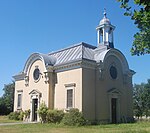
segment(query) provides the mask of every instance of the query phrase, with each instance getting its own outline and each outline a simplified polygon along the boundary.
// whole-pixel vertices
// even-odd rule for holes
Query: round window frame
[[[33,76],[34,82],[38,82],[39,81],[41,76],[40,75],[40,69],[39,68],[35,68],[34,73],[33,71]],[[36,72],[39,72],[38,73],[38,78],[35,77]],[[38,70],[39,71],[37,71],[37,70]]]
[[[118,76],[117,68],[113,65],[111,65],[109,70],[110,76],[113,80],[116,80]]]

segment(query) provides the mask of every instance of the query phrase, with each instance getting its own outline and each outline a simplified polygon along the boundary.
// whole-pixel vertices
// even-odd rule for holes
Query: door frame
[[[113,98],[116,99],[116,123],[119,123],[121,121],[120,116],[120,100],[121,94],[119,90],[115,88],[112,88],[114,89],[110,89],[108,92],[109,104],[109,122],[112,123],[113,123],[112,116],[112,100]]]
[[[31,113],[30,117],[30,121],[34,121],[33,119],[34,117],[33,118],[34,113],[33,106],[33,100],[36,99],[37,99],[37,111],[39,109],[40,101],[42,94],[43,93],[41,93],[37,90],[33,90],[29,93],[30,97],[30,109],[31,111],[30,115]],[[39,122],[40,121],[38,113],[37,114],[37,121]]]

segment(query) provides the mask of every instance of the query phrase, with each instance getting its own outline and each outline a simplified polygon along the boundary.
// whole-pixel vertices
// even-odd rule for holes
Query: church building
[[[26,110],[31,109],[30,117],[30,121],[39,121],[39,117],[37,111],[41,103],[45,103],[49,109],[58,109],[62,110],[67,111],[72,108],[77,108],[82,111],[85,118],[91,121],[96,121],[109,123],[113,123],[126,122],[131,121],[133,117],[132,92],[132,77],[135,72],[129,68],[128,63],[125,57],[121,51],[115,48],[113,38],[113,34],[115,27],[111,24],[110,20],[106,16],[106,12],[104,12],[104,16],[97,27],[97,46],[95,46],[82,42],[66,48],[59,50],[55,52],[51,52],[47,54],[39,53],[34,53],[30,55],[25,64],[23,71],[13,77],[15,80],[15,92],[14,107],[14,111]]]

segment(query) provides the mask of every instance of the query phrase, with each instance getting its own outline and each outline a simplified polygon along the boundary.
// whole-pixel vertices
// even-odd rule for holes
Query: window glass
[[[112,66],[110,68],[110,74],[113,79],[116,79],[117,77],[117,71],[116,67]]]
[[[22,95],[20,94],[18,94],[18,100],[17,107],[20,108],[21,108],[21,99]]]
[[[36,68],[33,73],[34,80],[38,80],[40,76],[40,70],[37,68]]]
[[[68,91],[67,89],[67,108],[72,108],[73,106],[73,89],[69,89]]]

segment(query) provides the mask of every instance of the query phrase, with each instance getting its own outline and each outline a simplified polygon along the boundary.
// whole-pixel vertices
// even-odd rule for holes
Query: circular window
[[[40,70],[37,68],[36,68],[33,73],[33,76],[34,80],[38,81],[37,80],[39,79],[40,75]]]
[[[117,77],[117,71],[116,67],[112,66],[110,68],[110,74],[113,79],[116,79]]]

